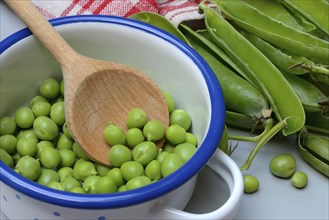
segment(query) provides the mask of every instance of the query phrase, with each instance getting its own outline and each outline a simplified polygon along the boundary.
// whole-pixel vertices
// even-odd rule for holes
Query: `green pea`
[[[18,161],[15,168],[19,174],[31,180],[36,180],[39,176],[41,172],[41,169],[39,161],[27,155],[22,157],[21,157]]]
[[[60,86],[57,80],[56,80],[52,78],[47,78],[49,79],[44,80],[41,85],[39,91],[40,89],[40,94],[44,97],[48,99],[52,99],[57,97],[60,91]]]
[[[151,120],[147,122],[143,128],[143,133],[147,141],[151,141],[154,142],[163,138],[165,133],[165,129],[162,123],[158,120]]]
[[[107,175],[107,174],[110,170],[110,168],[99,164],[95,164],[96,169],[97,173],[99,176],[103,176]]]
[[[184,142],[186,138],[186,130],[184,128],[177,124],[172,124],[174,125],[171,125],[167,128],[165,134],[167,142],[168,141],[174,145],[176,145]]]
[[[161,163],[157,160],[152,160],[145,168],[145,176],[146,176],[152,181],[161,179]]]
[[[126,137],[124,131],[119,127],[111,123],[104,129],[103,134],[103,136],[105,140],[108,144],[112,146],[118,144],[125,144],[126,140]]]
[[[59,137],[57,143],[57,148],[60,149],[72,149],[72,148],[74,141],[68,137],[67,136],[66,134],[62,133]]]
[[[295,187],[301,189],[299,188],[304,188],[307,184],[308,180],[308,177],[306,173],[304,172],[298,171],[300,172],[295,172],[291,178],[291,182],[293,185]]]
[[[73,168],[73,177],[81,181],[83,181],[89,176],[96,175],[97,173],[94,163],[87,161],[83,159],[79,159],[75,164]]]
[[[81,187],[81,185],[80,181],[79,181],[73,177],[71,176],[69,176],[64,179],[60,181],[60,182],[64,188],[65,191],[69,191],[75,187]]]
[[[165,157],[171,153],[161,150],[160,150],[157,155],[156,160],[157,160],[161,163],[162,163]]]
[[[163,160],[163,161],[161,164],[161,173],[163,177],[165,177],[171,174],[181,167],[184,163],[184,162],[181,158],[181,157],[174,153],[169,153]]]
[[[52,169],[42,168],[39,176],[36,181],[37,182],[40,184],[47,186],[50,182],[59,182],[60,178],[59,179],[59,174],[54,170]]]
[[[157,154],[157,147],[154,142],[146,141],[144,142],[143,142],[134,147],[132,151],[132,156],[134,160],[145,166],[151,161],[156,158]]]
[[[40,156],[40,161],[43,167],[51,169],[57,168],[61,161],[61,156],[58,150],[53,148],[47,147],[46,147],[41,151]]]
[[[47,187],[58,190],[63,191],[65,190],[64,186],[59,182],[50,182],[47,186]]]
[[[89,158],[84,152],[80,145],[76,142],[74,142],[72,148],[73,152],[75,153],[77,158],[80,159],[89,160]]]
[[[259,183],[258,179],[253,176],[249,175],[245,175],[243,176],[244,186],[244,192],[247,193],[253,193],[257,191],[259,187]]]
[[[35,117],[33,113],[31,108],[27,107],[22,107],[18,109],[15,114],[15,121],[17,125],[18,126],[23,129],[26,129],[31,127],[32,126],[35,119]]]
[[[95,194],[96,192],[96,184],[100,179],[102,177],[95,175],[90,176],[86,177],[87,178],[83,181],[82,188],[83,188],[85,192],[90,193],[91,193]]]
[[[0,148],[0,160],[8,166],[12,168],[14,168],[14,164],[15,162],[13,158],[3,149]]]
[[[22,156],[28,155],[32,157],[37,153],[37,141],[34,140],[36,139],[30,138],[23,138],[18,141],[17,142],[17,152]]]
[[[15,120],[9,117],[2,117],[0,120],[0,136],[5,135],[13,135],[15,133],[16,129],[16,124]]]
[[[186,136],[185,141],[186,143],[190,143],[194,145],[195,146],[197,146],[197,140],[194,134],[190,133],[191,132],[186,132]]]
[[[30,102],[29,105],[30,108],[32,109],[35,104],[40,102],[44,102],[49,103],[49,102],[45,97],[38,95],[34,97],[33,97]]]
[[[127,190],[131,190],[145,186],[151,184],[151,181],[148,177],[144,176],[138,176],[136,177],[135,177],[129,180],[126,185]]]
[[[61,149],[57,152],[59,152],[60,156],[61,157],[59,166],[62,167],[72,167],[75,163],[76,159],[76,155],[75,154],[72,150],[68,149]]]
[[[37,143],[37,156],[40,158],[41,153],[43,150],[44,149],[47,147],[54,148],[54,146],[52,142],[48,141],[41,141]]]
[[[82,187],[73,187],[70,191],[70,192],[75,193],[85,193],[85,192]]]
[[[187,131],[190,127],[192,122],[191,117],[187,112],[187,111],[180,109],[175,109],[170,115],[169,119],[169,123],[170,125],[177,124],[179,125]]]
[[[18,155],[20,154],[16,152],[12,157],[13,161],[14,159],[14,164],[17,164],[18,162],[21,157],[21,155]]]
[[[60,82],[60,93],[64,98],[64,81],[63,78]]]
[[[178,145],[177,145],[174,150],[174,153],[180,156],[184,162],[186,162],[193,156],[197,149],[193,144],[187,143],[183,143]]]
[[[126,137],[127,143],[129,147],[133,148],[137,145],[145,140],[143,132],[138,128],[130,128],[126,133]]]
[[[25,130],[21,130],[16,137],[18,142],[20,139],[27,138],[32,138],[36,140],[38,143],[38,139],[35,134],[33,130],[34,129],[29,129]]]
[[[110,176],[116,183],[118,187],[119,187],[125,184],[125,181],[121,173],[121,172],[120,168],[112,168],[106,175],[106,176]]]
[[[117,185],[115,181],[109,176],[104,176],[99,179],[95,186],[96,192],[97,193],[113,193],[117,191]]]
[[[73,169],[70,167],[64,167],[60,168],[57,172],[59,175],[60,182],[61,181],[70,176],[73,176]]]
[[[126,181],[128,181],[133,178],[137,176],[142,176],[144,174],[144,170],[143,166],[139,163],[135,161],[129,161],[124,163],[123,163],[120,168],[121,173],[123,177]]]
[[[73,140],[73,137],[69,128],[66,122],[65,122],[62,128],[63,133],[69,138]]]
[[[127,191],[127,189],[126,185],[123,185],[119,187],[117,191],[118,192],[122,192]]]
[[[35,103],[32,107],[32,111],[35,116],[35,117],[44,116],[49,116],[50,114],[51,108],[51,104],[47,102],[37,102],[39,103]]]
[[[146,124],[148,120],[148,116],[147,115],[142,109],[138,108],[133,108],[128,112],[126,120],[126,124],[128,128],[141,128]]]
[[[288,154],[282,154],[274,157],[270,162],[270,171],[276,176],[282,178],[288,178],[292,176],[295,171],[296,167],[296,163],[295,159],[292,155]]]
[[[59,126],[63,126],[65,122],[65,118],[64,103],[63,101],[59,101],[52,105],[50,113],[50,118]]]
[[[163,94],[166,100],[168,108],[168,112],[171,113],[175,108],[175,104],[173,99],[171,95],[167,92],[163,90],[162,89],[162,94]]]
[[[168,152],[169,153],[173,153],[175,148],[176,147],[172,144],[168,142],[167,142],[163,145],[162,150]]]
[[[39,116],[34,120],[33,127],[34,132],[37,138],[38,138],[41,140],[46,140],[50,141],[55,139],[57,136],[59,132],[57,124],[51,119],[49,117],[43,116]]]
[[[116,167],[119,167],[124,163],[131,160],[132,158],[132,154],[130,149],[125,146],[121,144],[116,144],[111,147],[109,151],[109,160],[110,164]]]
[[[5,150],[7,153],[11,155],[15,153],[16,151],[17,138],[15,136],[8,134],[4,134],[6,135],[0,136],[0,148]]]

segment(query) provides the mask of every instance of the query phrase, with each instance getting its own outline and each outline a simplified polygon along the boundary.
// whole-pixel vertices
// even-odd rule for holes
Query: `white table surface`
[[[240,208],[235,219],[259,219],[263,220],[268,219],[274,220],[277,219],[320,220],[329,219],[329,179],[317,172],[303,161],[298,154],[296,148],[294,138],[280,140],[279,138],[275,138],[265,145],[257,155],[251,167],[248,171],[242,173],[253,175],[259,179],[260,183],[260,188],[256,193],[250,194],[244,194]],[[195,192],[186,210],[197,213],[207,212],[217,207],[223,202],[227,193],[221,184],[222,180],[206,167],[200,174]],[[306,172],[310,178],[307,187],[300,190],[293,187],[289,180],[276,178],[269,172],[269,160],[280,153],[290,153],[295,156],[297,163],[297,170]],[[9,10],[2,0],[0,3],[0,39],[1,41],[16,31],[24,27],[24,24]],[[238,147],[232,156],[238,165],[242,165],[254,145],[246,142],[240,142]],[[235,130],[230,131],[247,135],[247,133]],[[7,219],[1,211],[0,219]],[[232,142],[233,147],[237,142]]]

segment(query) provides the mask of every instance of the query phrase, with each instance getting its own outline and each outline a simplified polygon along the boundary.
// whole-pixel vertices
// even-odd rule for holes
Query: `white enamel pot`
[[[197,151],[192,158],[174,173],[150,185],[130,191],[104,195],[78,194],[54,190],[40,185],[21,176],[0,161],[1,209],[9,219],[32,219],[36,220],[51,219],[93,219],[97,220],[114,219],[231,219],[238,209],[243,189],[242,177],[238,167],[231,159],[217,148],[224,127],[225,107],[221,88],[215,76],[205,61],[192,49],[174,36],[152,26],[136,21],[124,18],[109,16],[74,16],[55,19],[51,21],[54,26],[73,48],[80,53],[94,58],[119,62],[134,66],[149,76],[163,89],[169,92],[175,98],[176,108],[186,109],[192,117],[192,133],[197,137],[200,144]],[[61,79],[60,67],[48,52],[34,37],[26,28],[1,41],[0,108],[0,116],[12,116],[15,110],[24,105],[38,93],[38,87],[43,80],[49,77]],[[230,195],[225,203],[209,213],[197,214],[183,211],[193,192],[199,171],[207,165],[224,179],[230,191]]]

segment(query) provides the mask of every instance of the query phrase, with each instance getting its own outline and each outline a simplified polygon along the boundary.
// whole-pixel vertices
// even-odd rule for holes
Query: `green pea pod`
[[[326,67],[321,65],[317,65],[310,60],[302,56],[295,54],[289,53],[289,54],[265,41],[257,36],[249,32],[243,31],[239,31],[245,37],[256,47],[274,64],[279,68],[289,73],[297,75],[302,75],[310,72],[329,75],[329,71]]]
[[[288,135],[297,132],[304,126],[305,120],[305,115],[303,107],[297,95],[278,69],[256,48],[245,38],[229,23],[219,14],[202,3],[199,8],[204,11],[206,26],[214,41],[227,52],[230,57],[242,68],[256,86],[264,95],[269,102],[272,109],[279,121],[285,121],[287,126],[282,130],[284,135]]]
[[[306,120],[305,127],[309,130],[313,132],[321,133],[327,135],[329,135],[329,119],[328,115],[327,117],[319,112],[306,112]]]
[[[180,32],[178,28],[177,28],[168,20],[164,17],[158,14],[149,12],[138,12],[140,13],[136,13],[128,17],[130,18],[141,21],[145,23],[147,23],[157,27],[170,33],[184,41],[185,43],[189,44],[189,43],[182,33]]]
[[[249,129],[255,130],[259,130],[263,129],[263,126],[259,123],[253,118],[244,114],[226,110],[226,115],[225,120],[226,124],[230,125],[231,126],[236,127],[240,129],[246,129],[251,130]]]
[[[261,0],[243,0],[246,2],[264,13],[272,18],[281,22],[295,29],[306,32],[310,32],[316,28],[313,24],[303,19],[302,20],[298,19],[287,10],[281,3],[277,1]]]
[[[222,150],[222,151],[227,154],[231,153],[229,151],[230,147],[229,149],[228,131],[226,125],[225,125],[222,135],[220,142],[218,146],[218,148]]]
[[[202,56],[212,69],[221,85],[223,91],[225,103],[226,107],[231,110],[242,113],[251,117],[260,117],[264,110],[268,109],[268,105],[267,101],[263,95],[251,84],[246,80],[241,77],[228,68],[215,57],[216,54],[211,52],[218,47],[210,42],[206,46],[200,39],[200,35],[191,29],[186,26],[183,26],[185,36],[195,50]]]
[[[204,30],[200,31],[196,32],[198,33],[191,31],[193,32],[190,31],[191,34],[196,35],[196,37],[217,55],[226,63],[232,68],[239,74],[245,78],[249,80],[248,81],[252,83],[250,79],[248,79],[248,75],[244,73],[240,67],[226,54],[226,52],[219,47],[213,42],[209,33],[207,30]],[[187,29],[187,32],[189,30],[187,26],[181,25],[183,28]]]
[[[329,139],[319,135],[312,134],[304,130],[303,130],[299,136],[297,148],[302,158],[313,167],[320,172],[328,177],[329,177]]]
[[[306,112],[324,112],[324,113],[329,111],[329,98],[324,94],[314,85],[308,81],[300,77],[286,73],[282,71],[283,76],[286,78],[289,83],[293,88],[300,100]]]
[[[284,48],[292,52],[303,56],[315,62],[327,65],[329,64],[329,42],[316,37],[310,34],[292,28],[278,21],[273,19],[245,2],[238,0],[233,1],[229,0],[213,0],[218,4],[225,16],[232,20],[237,25],[246,30],[251,32],[264,39],[282,48]]]
[[[280,2],[288,7],[292,10],[294,10],[301,14],[303,16],[308,20],[314,24],[324,33],[328,36],[329,36],[329,4],[327,1],[323,0],[310,1],[292,0],[279,0]]]

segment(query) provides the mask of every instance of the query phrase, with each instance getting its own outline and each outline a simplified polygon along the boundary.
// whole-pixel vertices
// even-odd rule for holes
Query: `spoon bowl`
[[[160,90],[153,81],[137,69],[126,65],[117,63],[92,59],[78,53],[62,38],[45,18],[41,14],[30,1],[15,1],[5,0],[6,4],[21,18],[32,32],[50,52],[56,59],[61,66],[65,88],[65,110],[66,120],[69,127],[75,140],[92,160],[104,165],[110,166],[108,158],[108,152],[110,147],[105,141],[102,136],[103,131],[107,126],[111,122],[127,130],[125,123],[125,119],[129,110],[136,107],[143,109],[147,114],[150,119],[156,119],[162,122],[166,128],[169,122],[169,115],[166,101]],[[157,146],[161,147],[164,141],[161,140],[157,142]]]

